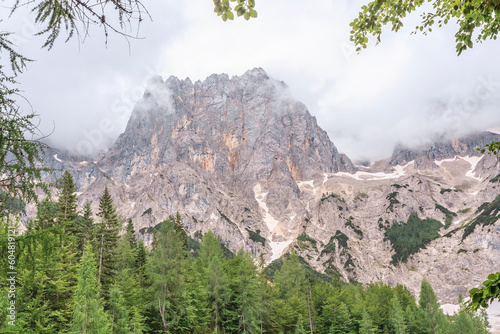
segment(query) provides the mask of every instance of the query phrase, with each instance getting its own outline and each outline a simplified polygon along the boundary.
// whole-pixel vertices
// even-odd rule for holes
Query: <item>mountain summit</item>
[[[324,131],[317,124],[304,105],[292,98],[286,85],[269,77],[261,68],[248,71],[243,75],[230,78],[226,74],[212,75],[202,82],[198,81],[193,84],[190,79],[180,80],[172,76],[164,82],[158,78],[151,82],[142,99],[137,103],[126,129],[109,153],[109,162],[116,162],[119,166],[132,164],[138,159],[154,166],[176,162],[183,162],[195,169],[202,169],[227,183],[246,184],[250,181],[267,180],[273,177],[288,177],[294,180],[308,179],[318,172],[352,171],[356,169],[349,159],[339,153]]]
[[[75,161],[62,154],[48,157],[48,161],[57,171],[71,170],[79,187],[79,203],[89,200],[95,207],[106,185],[123,218],[131,218],[141,238],[148,242],[154,226],[178,212],[188,233],[193,236],[212,230],[226,247],[234,251],[242,248],[270,262],[292,249],[320,272],[334,274],[363,283],[375,281],[404,284],[417,294],[423,276],[432,284],[441,300],[455,302],[459,292],[464,293],[487,276],[498,263],[500,244],[500,228],[497,214],[500,209],[499,182],[500,167],[495,157],[472,155],[476,147],[496,138],[488,133],[434,143],[421,149],[396,148],[392,157],[370,167],[356,166],[339,152],[304,105],[293,98],[285,84],[271,78],[261,69],[253,69],[240,76],[212,75],[203,81],[153,78],[140,101],[135,106],[125,131],[106,153],[93,161]]]

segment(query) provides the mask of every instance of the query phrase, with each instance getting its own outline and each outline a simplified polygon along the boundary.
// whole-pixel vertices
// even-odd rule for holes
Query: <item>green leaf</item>
[[[253,18],[256,18],[257,16],[257,11],[253,9],[250,9],[249,14],[250,12],[250,16]]]
[[[249,12],[245,12],[244,15],[245,20],[249,20],[250,18],[250,13]]]
[[[233,12],[229,10],[229,11],[226,12],[227,18],[227,19],[232,20],[234,20],[234,16]]]

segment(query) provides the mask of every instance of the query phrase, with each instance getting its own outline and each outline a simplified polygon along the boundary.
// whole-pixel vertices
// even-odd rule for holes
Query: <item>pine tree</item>
[[[109,320],[104,312],[101,299],[99,297],[99,284],[97,280],[95,257],[91,247],[88,243],[85,248],[85,252],[81,260],[81,266],[78,272],[78,283],[74,297],[74,309],[71,333],[78,334],[108,334],[110,329]]]
[[[100,199],[98,217],[100,217],[100,221],[95,229],[96,234],[95,238],[99,261],[98,264],[98,281],[102,286],[103,292],[106,299],[109,294],[109,290],[112,282],[112,277],[115,270],[115,256],[119,230],[119,220],[117,216],[116,211],[107,187],[105,187],[104,193]]]
[[[74,235],[78,232],[76,224],[76,219],[78,215],[77,210],[77,204],[76,185],[71,174],[66,170],[62,176],[58,181],[61,187],[61,189],[58,194],[59,197],[58,202],[58,208],[57,219],[58,223],[65,226],[65,231],[72,235]]]

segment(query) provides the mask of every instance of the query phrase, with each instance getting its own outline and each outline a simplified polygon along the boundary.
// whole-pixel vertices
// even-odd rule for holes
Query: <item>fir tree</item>
[[[85,248],[85,252],[81,260],[81,266],[78,272],[78,284],[75,291],[74,300],[74,309],[71,333],[78,334],[106,334],[110,332],[109,320],[104,312],[101,300],[99,296],[99,284],[97,278],[95,257],[91,247],[88,243]]]

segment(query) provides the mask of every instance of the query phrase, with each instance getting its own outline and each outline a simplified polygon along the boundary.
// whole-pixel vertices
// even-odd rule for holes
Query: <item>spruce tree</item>
[[[92,216],[92,210],[89,202],[87,201],[83,208],[83,216],[78,222],[78,227],[80,238],[78,244],[78,248],[82,254],[84,250],[84,247],[87,243],[92,241],[93,232],[94,226],[94,222]]]
[[[146,264],[147,256],[146,258],[147,251],[144,245],[144,243],[142,239],[137,243],[137,249],[136,254],[135,265],[137,270],[138,278],[139,283],[141,287],[144,287],[146,278]]]
[[[146,329],[144,325],[145,319],[145,318],[141,313],[138,307],[133,307],[132,310],[132,318],[130,324],[130,333],[133,334],[142,334],[144,333]]]
[[[362,314],[362,318],[360,324],[359,330],[359,334],[374,334],[375,332],[375,328],[372,321],[370,315],[365,311],[367,310],[363,310]]]
[[[194,326],[194,310],[190,296],[189,289],[188,278],[190,267],[190,263],[187,250],[184,246],[184,242],[176,230],[173,222],[170,220],[162,223],[159,232],[155,235],[157,236],[156,243],[150,257],[147,262],[146,269],[147,275],[151,282],[151,292],[154,297],[153,304],[160,317],[163,330],[169,332],[187,331],[187,328]]]
[[[429,333],[436,333],[444,315],[437,300],[437,297],[434,292],[431,285],[424,278],[421,283],[421,289],[419,299],[419,303],[421,319],[423,327],[429,330]]]
[[[113,202],[106,186],[104,192],[100,199],[98,216],[100,220],[95,229],[96,234],[95,238],[96,244],[96,248],[98,252],[98,281],[102,286],[103,292],[106,299],[109,294],[109,290],[112,282],[112,277],[115,270],[115,256],[119,230],[119,221]]]
[[[408,332],[407,329],[406,323],[404,317],[404,312],[399,302],[398,298],[396,294],[395,293],[393,299],[392,304],[392,308],[390,313],[391,323],[393,330],[395,334],[404,334]]]
[[[71,174],[66,170],[62,176],[58,181],[61,188],[58,194],[58,208],[57,219],[58,223],[65,226],[65,231],[70,234],[75,236],[78,231],[76,224],[76,219],[78,215],[77,210],[77,204],[76,185]]]
[[[239,333],[256,333],[260,331],[260,303],[261,299],[259,295],[259,282],[257,274],[257,269],[251,254],[245,252],[241,249],[235,257],[231,260],[229,264],[231,268],[231,276],[232,300],[231,311],[233,320],[229,325],[229,331],[233,330]]]
[[[220,257],[214,257],[211,262],[207,270],[208,276],[208,284],[206,287],[206,291],[208,298],[208,302],[210,313],[209,315],[211,320],[211,329],[217,333],[223,333],[223,325],[226,315],[226,308],[229,302],[231,292],[229,279],[223,267],[222,258]]]
[[[102,302],[99,296],[99,284],[97,278],[95,257],[91,247],[88,243],[85,248],[85,252],[81,260],[81,265],[78,271],[78,284],[75,291],[74,300],[74,309],[71,333],[78,334],[108,334],[110,331],[109,320],[104,312]]]
[[[51,198],[46,197],[37,205],[36,224],[36,229],[46,229],[55,226],[56,219],[58,214],[58,204],[50,199]]]
[[[284,262],[281,268],[277,274],[276,274],[274,282],[278,287],[280,292],[280,296],[285,300],[293,296],[305,297],[305,293],[306,279],[305,271],[301,264],[297,255],[292,251],[288,260]]]
[[[115,334],[126,334],[130,333],[129,314],[126,305],[125,299],[122,292],[117,284],[115,284],[110,288],[109,305],[109,313],[111,325],[112,333]]]
[[[126,238],[130,245],[131,250],[136,248],[136,242],[135,229],[131,218],[129,218],[127,222],[126,229]]]

